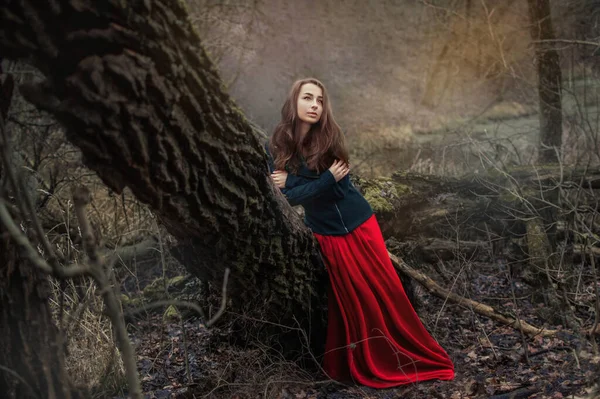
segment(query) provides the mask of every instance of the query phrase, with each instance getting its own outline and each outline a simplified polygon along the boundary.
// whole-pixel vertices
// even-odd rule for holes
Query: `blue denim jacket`
[[[288,172],[288,176],[285,185],[281,190],[291,205],[302,205],[305,211],[304,222],[315,233],[323,235],[342,235],[350,233],[373,215],[373,209],[352,183],[348,175],[336,183],[334,176],[329,170],[319,173],[310,169],[303,163],[295,173]],[[265,148],[268,156],[270,173],[274,171],[274,163],[267,144]]]

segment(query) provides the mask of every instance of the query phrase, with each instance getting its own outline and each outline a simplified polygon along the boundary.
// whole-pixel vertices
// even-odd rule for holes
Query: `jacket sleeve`
[[[350,177],[351,176],[347,175],[334,185],[333,190],[334,197],[337,199],[343,199],[348,191],[350,184]]]
[[[281,189],[281,191],[292,206],[301,205],[310,200],[317,198],[337,186],[334,176],[329,170],[324,171],[318,179],[301,185],[297,185],[294,180],[299,178],[292,173],[288,173],[288,176],[286,180],[286,187]],[[269,169],[271,173],[275,170],[273,159],[268,149],[268,145],[265,145],[265,149],[268,157]]]
[[[292,188],[285,188],[281,189],[291,206],[299,205],[316,198],[329,191],[336,183],[334,176],[329,170],[323,172],[317,180]]]

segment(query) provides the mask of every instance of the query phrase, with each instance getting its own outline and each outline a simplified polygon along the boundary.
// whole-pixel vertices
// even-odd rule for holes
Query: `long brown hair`
[[[312,78],[307,78],[295,81],[283,106],[281,112],[281,120],[276,127],[269,143],[269,148],[273,156],[276,169],[284,170],[287,165],[292,171],[296,171],[300,164],[303,153],[308,167],[313,170],[322,171],[328,169],[336,158],[348,163],[348,151],[346,147],[344,136],[339,126],[335,121],[332,113],[328,95],[324,86],[319,80]],[[300,142],[299,126],[301,122],[298,117],[297,102],[302,86],[310,82],[321,88],[323,95],[323,109],[320,120],[312,125],[304,140]]]

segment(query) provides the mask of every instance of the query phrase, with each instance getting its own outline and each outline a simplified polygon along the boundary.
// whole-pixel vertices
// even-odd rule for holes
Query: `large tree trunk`
[[[561,98],[562,76],[559,55],[555,48],[556,43],[552,42],[556,39],[552,22],[551,11],[549,0],[527,0],[531,25],[531,36],[534,44],[538,77],[540,136],[540,161],[544,163],[558,162],[557,153],[561,148],[562,142],[562,107]]]
[[[0,50],[6,57],[27,58],[48,77],[43,83],[21,88],[25,97],[35,105],[52,113],[66,126],[68,139],[82,150],[85,164],[95,171],[109,187],[119,193],[128,185],[138,199],[150,205],[170,232],[179,239],[184,248],[178,252],[192,274],[217,282],[222,279],[226,268],[232,269],[228,294],[233,310],[272,321],[292,324],[293,316],[304,318],[300,323],[306,327],[309,313],[324,290],[315,290],[322,269],[312,236],[269,179],[261,134],[250,125],[223,89],[219,78],[188,18],[184,2],[179,0],[127,1],[110,0],[99,2],[68,0],[45,2],[25,2],[2,0],[0,19]]]

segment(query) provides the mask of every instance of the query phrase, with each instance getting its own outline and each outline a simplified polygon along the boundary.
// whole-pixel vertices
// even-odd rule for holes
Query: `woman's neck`
[[[305,138],[311,127],[311,124],[305,123],[306,122],[301,122],[298,127],[300,142],[301,143],[303,142]]]

